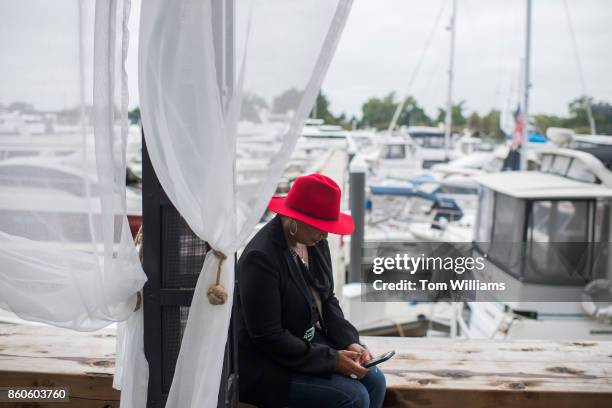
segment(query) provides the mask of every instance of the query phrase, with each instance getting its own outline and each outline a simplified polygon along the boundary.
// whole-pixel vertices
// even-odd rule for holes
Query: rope
[[[394,129],[404,108],[406,100],[410,94],[414,82],[420,70],[421,66],[430,47],[441,17],[446,5],[447,1],[443,1],[441,4],[433,26],[422,50],[416,66],[411,76],[405,93],[405,97],[399,102],[388,128],[388,132],[391,133]]]
[[[142,295],[141,291],[138,291],[137,294],[137,300],[136,305],[133,312],[135,312],[139,310],[142,304]]]
[[[139,229],[135,238],[135,245],[138,255],[139,259],[142,265],[143,259],[143,226],[141,225]],[[137,295],[137,300],[136,305],[133,312],[137,312],[141,308],[142,304],[142,292],[138,290]]]
[[[564,0],[564,8],[567,21],[573,46],[574,57],[575,57],[578,69],[579,77],[583,95],[584,95],[588,119],[592,134],[596,134],[595,122],[592,114],[591,105],[589,101],[584,76],[582,65],[580,57],[578,50],[577,42],[573,27],[572,21],[567,0]]]
[[[207,292],[207,296],[210,304],[215,305],[220,305],[225,304],[228,298],[228,294],[225,288],[220,283],[220,279],[223,263],[227,258],[227,256],[218,250],[212,249],[212,253],[218,260],[217,274],[216,279],[216,283],[210,286]]]

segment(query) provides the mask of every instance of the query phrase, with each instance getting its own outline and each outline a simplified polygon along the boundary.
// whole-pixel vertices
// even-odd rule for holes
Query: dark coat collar
[[[290,273],[289,274],[298,286],[309,305],[313,305],[309,289],[300,269],[295,260],[292,254],[285,237],[283,229],[281,217],[277,214],[268,224],[269,228],[268,232],[269,232],[271,240],[279,247]]]
[[[270,236],[273,242],[278,245],[284,250],[289,248],[289,247],[284,234],[281,217],[277,214],[269,223],[269,230]]]

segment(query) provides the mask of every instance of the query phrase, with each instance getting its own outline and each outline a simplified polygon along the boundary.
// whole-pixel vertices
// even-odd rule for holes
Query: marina
[[[15,38],[15,45],[0,41],[0,192],[0,407],[198,408],[359,406],[384,407],[611,407],[612,403],[612,98],[605,73],[612,59],[597,49],[612,40],[610,4],[524,0],[516,4],[460,0],[373,5],[346,0],[256,1],[71,0],[58,7],[27,2],[0,6],[0,15],[7,15],[5,38]],[[44,389],[61,390],[62,402],[39,396]],[[368,362],[391,351],[396,355],[369,368]]]

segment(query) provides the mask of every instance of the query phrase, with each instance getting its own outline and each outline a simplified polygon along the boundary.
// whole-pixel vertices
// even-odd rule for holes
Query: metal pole
[[[357,149],[356,144],[354,140],[350,134],[347,138],[347,153],[348,157],[347,164],[347,168],[350,173],[350,167],[351,163],[357,152]],[[349,209],[351,208],[350,205],[350,201],[349,204]]]
[[[456,9],[457,4],[455,0],[453,0],[452,11],[449,27],[451,35],[450,53],[449,62],[448,77],[447,100],[445,123],[445,159],[449,161],[449,154],[452,131],[452,110],[453,106],[452,97],[453,72],[454,66],[455,31]]]
[[[355,156],[351,162],[349,169],[349,203],[355,226],[350,242],[350,258],[348,282],[361,282],[361,277],[362,251],[364,242],[365,216],[365,188],[367,165],[360,156]]]
[[[520,149],[520,169],[524,171],[528,169],[527,151],[529,119],[529,90],[531,86],[530,79],[530,65],[531,43],[531,0],[526,0],[527,4],[526,17],[526,33],[524,71],[524,93],[522,114],[524,122],[523,131],[523,138]]]

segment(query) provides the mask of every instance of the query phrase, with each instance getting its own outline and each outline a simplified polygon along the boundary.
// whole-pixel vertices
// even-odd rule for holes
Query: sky
[[[430,115],[445,104],[449,58],[450,34],[445,28],[449,22],[452,0],[354,0],[352,9],[322,87],[330,102],[332,112],[360,116],[362,104],[370,97],[382,97],[393,91],[398,95],[413,95]],[[74,0],[25,0],[17,2],[0,1],[0,15],[4,16],[0,31],[0,102],[5,104],[17,98],[32,102],[44,109],[63,107],[79,99],[78,83],[71,79],[78,75],[78,25],[78,2]],[[456,34],[453,101],[465,101],[466,112],[476,111],[483,113],[502,107],[513,89],[516,93],[521,58],[524,54],[526,0],[457,0]],[[563,0],[533,0],[533,13],[530,112],[566,115],[568,102],[583,92]],[[586,91],[597,100],[612,102],[612,0],[566,0],[569,10],[585,81]],[[130,44],[126,66],[128,77],[131,108],[138,105],[137,47],[140,0],[132,0],[130,22]],[[422,56],[422,62],[411,89],[407,87]],[[280,26],[270,17],[271,39]],[[92,38],[85,38],[84,45],[91,44]],[[430,47],[424,49],[431,32]],[[251,66],[260,65],[256,60]]]
[[[445,30],[450,18],[452,0],[413,1],[407,0],[387,0],[383,1],[355,0],[349,19],[323,86],[332,103],[331,110],[336,113],[360,114],[362,102],[372,96],[383,96],[393,91],[400,95],[413,94],[430,114],[445,103],[449,60],[450,32]],[[525,47],[526,0],[458,0],[457,5],[453,100],[464,101],[468,111],[486,112],[492,108],[499,108],[507,97],[511,83],[516,88],[520,74],[519,68]],[[563,0],[532,0],[531,112],[565,115],[568,101],[583,93],[581,85]],[[567,0],[588,93],[597,99],[612,101],[612,0]],[[407,88],[441,6],[442,17],[412,88]]]
[[[383,97],[392,91],[399,95],[414,95],[427,112],[433,115],[446,101],[450,47],[450,32],[446,30],[451,16],[452,0],[354,0],[350,14],[322,87],[331,104],[332,113],[360,116],[362,104],[370,97]],[[521,63],[525,48],[526,0],[457,0],[453,98],[455,102],[464,101],[467,112],[476,111],[483,113],[503,107],[510,95],[516,95]],[[583,93],[578,66],[563,0],[532,0],[532,45],[530,110],[535,113],[566,115],[569,101]],[[612,0],[566,0],[588,94],[599,100],[612,101]],[[127,64],[131,95],[136,93],[137,58],[132,47]],[[130,22],[131,42],[136,42],[140,1],[132,1],[132,14]],[[408,85],[422,55],[423,60],[410,90]],[[131,107],[137,104],[137,98],[131,98]],[[424,51],[431,32],[430,46]]]

